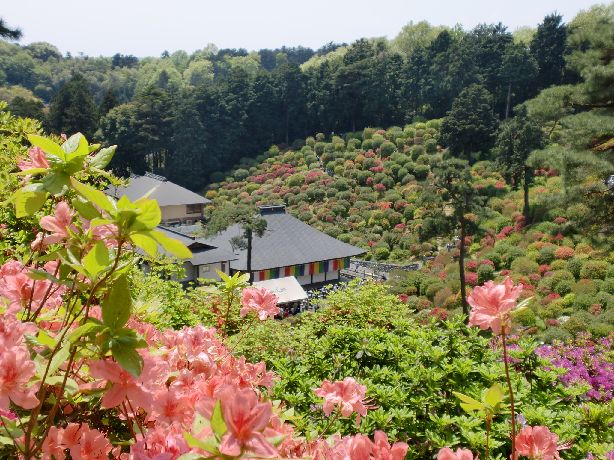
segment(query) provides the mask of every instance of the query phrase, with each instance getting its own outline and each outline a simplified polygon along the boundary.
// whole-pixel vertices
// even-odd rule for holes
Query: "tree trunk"
[[[523,190],[524,200],[523,213],[525,221],[525,225],[528,225],[530,222],[529,188],[531,179],[531,169],[525,165],[524,169]]]
[[[468,316],[469,313],[469,308],[466,297],[465,269],[464,265],[465,255],[465,238],[466,234],[464,214],[460,217],[460,244],[459,265],[460,285],[461,297],[463,313]]]
[[[505,114],[505,118],[506,120],[509,116],[509,112],[511,103],[511,90],[512,86],[511,81],[508,85],[507,98]]]
[[[290,120],[289,110],[290,109],[286,108],[285,125],[285,141],[289,146],[289,118]]]
[[[250,286],[253,282],[252,267],[252,232],[251,228],[247,230],[246,240],[247,238],[247,266],[246,266],[249,276],[249,282]]]

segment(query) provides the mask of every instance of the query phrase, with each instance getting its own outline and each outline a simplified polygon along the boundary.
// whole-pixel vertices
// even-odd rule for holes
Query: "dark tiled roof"
[[[150,191],[154,190],[148,197],[156,200],[160,206],[198,204],[206,204],[212,202],[202,196],[171,182],[160,176],[147,174],[144,176],[139,176],[133,175],[130,179],[127,187],[110,187],[106,192],[118,198],[125,194],[129,199],[133,201],[143,196]]]
[[[187,236],[170,228],[159,226],[157,229],[161,231],[170,237],[180,241],[192,251],[193,257],[188,261],[195,266],[233,260],[238,257],[229,249],[212,245],[206,240]]]
[[[267,222],[267,228],[265,234],[261,237],[254,237],[252,253],[252,271],[314,262],[359,255],[365,253],[363,249],[342,242],[304,223],[291,215],[281,212],[262,215]],[[239,225],[233,225],[221,233],[206,240],[208,244],[229,250],[233,250],[229,242],[233,237],[241,235],[242,231]],[[231,262],[231,269],[246,271],[247,251],[236,249],[237,259]]]

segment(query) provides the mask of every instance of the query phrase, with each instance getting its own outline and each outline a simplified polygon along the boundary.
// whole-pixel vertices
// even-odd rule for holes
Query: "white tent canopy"
[[[264,288],[274,293],[279,299],[278,304],[281,305],[294,302],[299,302],[308,298],[307,294],[294,276],[288,277],[259,281],[253,283],[254,286]]]

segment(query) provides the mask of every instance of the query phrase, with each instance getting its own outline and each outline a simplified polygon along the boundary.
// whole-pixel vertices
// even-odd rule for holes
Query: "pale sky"
[[[426,20],[433,24],[454,25],[458,23],[469,29],[479,23],[503,22],[512,31],[521,26],[535,26],[549,13],[557,11],[569,22],[578,11],[598,2],[589,0],[314,0],[38,0],[1,0],[0,14],[11,27],[20,27],[24,34],[20,44],[42,41],[53,43],[63,52],[110,56],[117,52],[139,56],[159,56],[164,49],[171,52],[181,49],[191,52],[213,42],[220,48],[245,48],[249,50],[300,45],[316,49],[328,42],[351,42],[359,38],[386,36],[391,39],[410,21]]]

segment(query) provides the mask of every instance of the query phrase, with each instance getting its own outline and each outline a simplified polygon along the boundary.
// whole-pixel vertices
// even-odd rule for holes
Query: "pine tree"
[[[492,96],[483,86],[475,84],[464,89],[454,101],[450,110],[441,126],[441,133],[440,140],[447,147],[454,156],[463,158],[470,161],[474,160],[479,152],[485,153],[489,151],[494,143],[498,121],[492,110]]]
[[[88,87],[87,81],[80,74],[76,74],[67,82],[53,98],[51,102],[47,121],[49,129],[56,133],[62,133],[71,134],[79,132],[83,133],[87,138],[91,138],[96,130],[98,122],[97,108],[92,95]]]
[[[562,21],[562,16],[555,13],[545,17],[542,23],[538,26],[537,31],[531,42],[530,49],[538,65],[537,88],[541,89],[560,84],[563,78],[563,73],[565,66],[565,60],[564,56],[567,37],[567,27]]]
[[[529,119],[526,114],[526,109],[521,108],[515,117],[504,122],[499,130],[494,151],[497,160],[505,175],[511,179],[513,185],[518,186],[522,181],[524,202],[523,213],[526,223],[530,223],[529,188],[533,178],[533,167],[526,162],[531,152],[544,146],[544,135],[538,124],[533,120]]]

